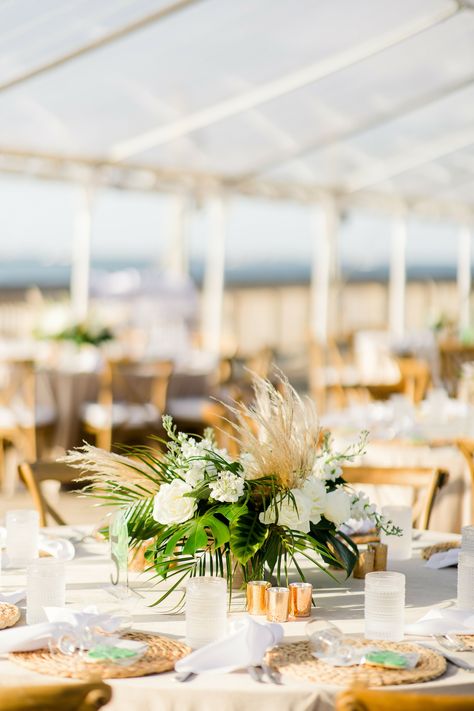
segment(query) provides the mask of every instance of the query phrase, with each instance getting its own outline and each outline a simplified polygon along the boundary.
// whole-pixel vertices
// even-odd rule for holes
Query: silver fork
[[[470,646],[461,640],[455,635],[445,634],[436,634],[432,636],[438,644],[444,648],[451,651],[472,651]]]

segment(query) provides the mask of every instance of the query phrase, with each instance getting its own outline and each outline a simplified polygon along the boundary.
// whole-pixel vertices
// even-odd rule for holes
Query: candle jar
[[[248,613],[252,615],[265,615],[267,610],[266,595],[266,591],[272,585],[267,581],[251,581],[247,583],[246,591],[247,607]]]
[[[27,569],[27,585],[26,590],[27,612],[26,618],[28,624],[33,624],[46,621],[47,617],[44,611],[44,607],[65,607],[65,567],[63,562],[53,558],[42,558],[30,564]]]
[[[403,637],[405,601],[405,576],[401,573],[389,571],[390,572],[376,572],[368,573],[365,578],[365,637],[372,640],[401,641]]]
[[[391,520],[394,525],[399,527],[402,531],[402,536],[391,535],[381,532],[381,542],[388,546],[388,560],[405,560],[411,558],[412,548],[412,524],[413,518],[412,507],[408,506],[391,506],[382,506],[382,513],[387,519]]]
[[[199,576],[190,579],[186,586],[185,620],[186,626],[186,642],[193,648],[199,648],[226,635],[227,629],[227,583],[223,577]]]
[[[289,600],[290,592],[288,587],[271,587],[266,590],[267,612],[267,620],[275,622],[285,622],[288,620],[289,608]]]
[[[289,598],[289,615],[293,618],[305,618],[310,617],[311,613],[312,599],[312,591],[313,589],[311,583],[303,582],[297,582],[289,584],[289,589],[290,593]]]
[[[465,610],[470,610],[474,609],[474,552],[461,550],[459,554],[458,565],[457,592],[457,608]]]
[[[369,573],[374,571],[375,563],[375,551],[368,549],[369,550],[360,552],[356,563],[353,569],[353,577],[357,579],[362,579]]]
[[[374,571],[387,571],[387,567],[388,545],[381,543],[368,543],[368,551],[372,551],[374,555]]]
[[[38,556],[39,524],[39,513],[35,510],[24,509],[22,510],[11,510],[6,513],[6,554],[9,566],[14,567],[25,567]]]

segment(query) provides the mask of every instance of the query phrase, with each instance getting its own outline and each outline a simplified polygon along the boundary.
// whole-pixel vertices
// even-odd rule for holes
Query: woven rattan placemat
[[[127,633],[122,637],[148,644],[148,648],[144,655],[136,662],[128,666],[106,662],[90,662],[82,661],[79,656],[67,656],[58,651],[54,652],[46,649],[42,649],[30,652],[16,652],[9,655],[9,659],[20,665],[38,673],[62,677],[88,679],[98,679],[136,677],[165,672],[174,669],[175,662],[190,653],[191,649],[183,643],[169,638],[151,634],[141,633]]]
[[[472,650],[474,651],[474,634],[456,634],[456,638],[457,637],[468,647]]]
[[[14,626],[19,620],[21,616],[20,609],[15,605],[8,603],[0,603],[0,629],[2,629]]]
[[[436,553],[445,552],[454,548],[460,548],[460,541],[449,541],[445,542],[439,543],[426,547],[421,550],[421,555],[423,559],[427,560],[431,559],[429,558]]]
[[[374,647],[403,652],[417,652],[420,656],[417,666],[411,670],[386,669],[362,665],[347,667],[334,667],[312,656],[309,641],[304,641],[281,645],[270,651],[266,657],[269,665],[279,671],[282,675],[295,677],[310,682],[347,686],[357,683],[373,687],[424,682],[441,676],[446,671],[446,660],[439,654],[429,649],[407,643],[373,642],[365,640],[347,640],[348,644],[359,647]]]

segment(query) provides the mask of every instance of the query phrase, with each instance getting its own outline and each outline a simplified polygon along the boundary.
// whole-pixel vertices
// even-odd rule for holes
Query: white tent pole
[[[90,188],[82,186],[79,191],[76,212],[72,254],[70,287],[71,307],[72,316],[75,323],[82,323],[87,317],[88,311],[89,289],[92,212],[92,193]]]
[[[168,272],[179,277],[185,277],[189,271],[187,241],[187,233],[188,201],[186,196],[182,194],[170,195],[169,216],[169,222],[167,248],[165,259],[165,267]]]
[[[400,215],[395,218],[392,226],[391,243],[390,271],[389,278],[389,329],[393,336],[403,336],[405,329],[406,276],[406,251],[407,229],[407,221],[405,216]]]
[[[170,123],[159,126],[118,143],[111,148],[110,155],[114,160],[120,161],[177,139],[183,136],[254,108],[316,82],[362,61],[423,32],[430,29],[454,16],[460,9],[458,2],[453,2],[431,13],[416,17],[406,24],[371,38],[358,45],[347,48],[336,54],[260,85],[248,91],[187,115]]]
[[[459,325],[460,329],[466,329],[470,327],[470,304],[471,282],[471,261],[472,243],[471,245],[472,231],[469,225],[462,225],[459,232],[458,241],[458,255],[457,278],[459,313]]]
[[[313,256],[311,278],[311,307],[310,311],[311,325],[311,335],[321,345],[327,344],[329,331],[331,285],[334,274],[339,219],[335,202],[329,200],[313,209],[312,218],[314,236],[313,245]]]
[[[202,337],[204,350],[215,355],[219,355],[221,346],[222,321],[224,296],[225,260],[225,244],[227,228],[228,208],[227,201],[221,196],[216,196],[211,199],[208,206],[209,223],[206,250],[206,255],[202,297]]]

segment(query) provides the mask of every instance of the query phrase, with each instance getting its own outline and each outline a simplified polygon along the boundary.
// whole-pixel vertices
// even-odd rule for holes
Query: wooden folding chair
[[[408,357],[400,357],[395,360],[400,371],[401,379],[401,391],[415,404],[420,403],[424,398],[431,382],[431,370],[429,364],[425,361],[420,359]]]
[[[463,438],[455,440],[455,444],[463,456],[468,466],[471,478],[471,523],[474,523],[474,439]]]
[[[400,486],[411,488],[414,494],[413,511],[413,524],[415,528],[424,529],[428,528],[431,515],[437,493],[446,483],[449,477],[448,473],[437,468],[419,467],[388,467],[366,466],[344,466],[343,471],[343,477],[348,483],[353,484]]]
[[[335,711],[392,711],[399,708],[405,711],[450,711],[473,711],[473,695],[463,696],[445,695],[441,693],[431,694],[425,694],[360,689],[354,688],[342,692],[336,697]]]
[[[47,520],[48,514],[58,525],[67,525],[60,513],[47,501],[41,488],[41,482],[47,480],[54,480],[62,483],[70,483],[78,478],[78,471],[61,462],[49,462],[40,461],[33,463],[24,462],[18,466],[19,476],[33,499],[33,503],[39,514],[40,526],[43,527],[47,525]]]
[[[205,424],[213,429],[216,441],[218,447],[226,449],[232,457],[238,457],[239,453],[239,447],[235,436],[236,432],[231,419],[232,414],[221,403],[215,402],[210,402],[203,410],[203,420]]]
[[[107,704],[112,699],[112,691],[110,686],[101,682],[91,683],[55,684],[28,686],[1,686],[0,691],[0,711],[96,711]]]
[[[110,451],[113,438],[116,432],[132,434],[136,437],[146,435],[150,431],[159,429],[162,416],[165,412],[168,384],[173,368],[173,362],[165,360],[138,362],[125,359],[106,362],[101,373],[97,403],[86,403],[83,419],[85,430],[94,436],[98,447]],[[137,386],[140,381],[146,384],[145,388]],[[147,391],[144,399],[143,390]],[[117,416],[120,408],[120,416]]]

